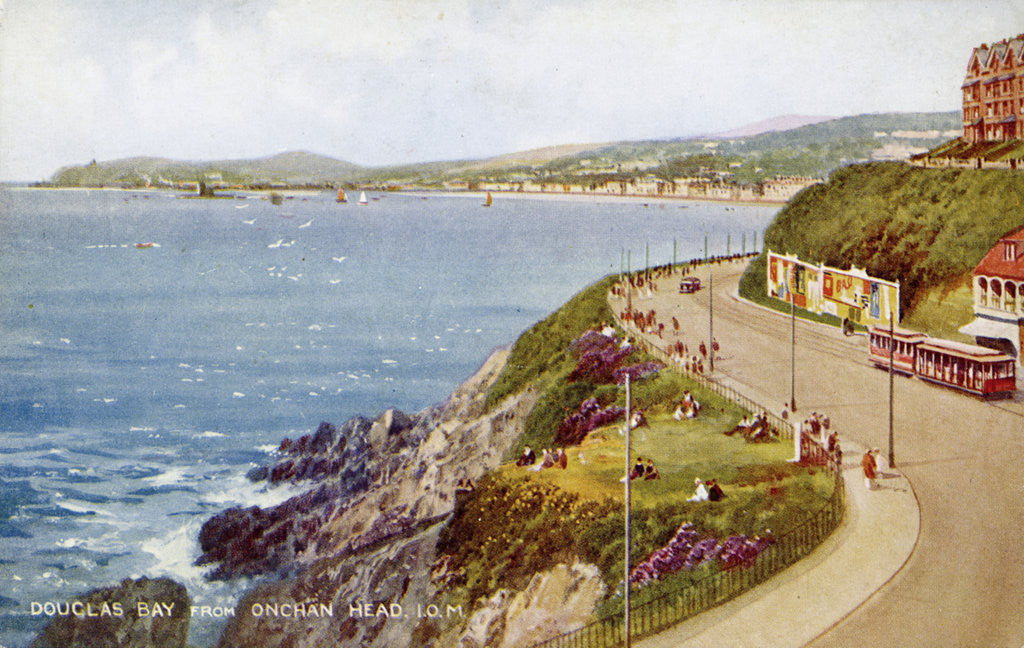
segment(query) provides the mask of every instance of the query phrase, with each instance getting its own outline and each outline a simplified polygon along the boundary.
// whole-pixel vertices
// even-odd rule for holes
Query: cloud
[[[959,84],[971,47],[1012,35],[1004,27],[1024,17],[1012,0],[985,3],[936,0],[799,0],[633,1],[452,0],[448,2],[287,0],[185,0],[162,2],[7,0],[0,36],[0,178],[37,178],[68,162],[148,154],[194,159],[264,155],[287,149],[307,149],[367,164],[476,157],[559,143],[682,136],[717,131],[785,113],[848,114],[894,110],[955,110],[959,105]]]

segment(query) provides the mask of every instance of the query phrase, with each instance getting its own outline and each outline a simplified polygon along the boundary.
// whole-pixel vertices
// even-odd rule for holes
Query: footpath
[[[860,463],[865,448],[845,443],[843,460],[847,509],[843,521],[833,534],[810,554],[774,577],[734,599],[634,645],[640,648],[726,647],[777,648],[804,646],[834,627],[867,601],[893,578],[909,558],[917,541],[920,525],[918,504],[908,481],[896,470],[887,468],[884,456],[879,455],[880,475],[875,490],[866,490]]]
[[[843,466],[847,508],[843,522],[823,543],[807,556],[767,581],[732,600],[633,645],[642,648],[712,647],[788,648],[807,645],[831,630],[867,602],[896,576],[909,559],[917,543],[921,526],[920,508],[910,483],[898,470],[888,467],[884,453],[878,455],[879,475],[875,489],[869,491],[865,486],[860,460],[866,448],[843,438]],[[725,383],[756,401],[769,402],[757,389],[726,379]]]

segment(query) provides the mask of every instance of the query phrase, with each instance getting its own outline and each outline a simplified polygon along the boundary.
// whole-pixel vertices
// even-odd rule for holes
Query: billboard
[[[889,324],[891,312],[895,322],[899,322],[899,284],[870,276],[864,270],[852,267],[848,271],[800,260],[796,255],[784,255],[768,250],[767,294],[771,296],[814,313],[831,315],[863,325],[876,324]]]

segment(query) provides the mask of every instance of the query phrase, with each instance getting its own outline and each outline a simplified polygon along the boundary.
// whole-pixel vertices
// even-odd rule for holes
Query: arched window
[[[1012,282],[1007,282],[1005,287],[1006,289],[1006,297],[1004,310],[1010,311],[1012,312],[1017,310],[1017,306],[1018,288],[1016,284]]]
[[[986,306],[988,305],[988,280],[984,277],[977,277],[975,296],[975,305]]]
[[[991,282],[990,298],[988,306],[994,308],[1002,308],[1002,303],[1003,293],[1001,280],[993,279]]]

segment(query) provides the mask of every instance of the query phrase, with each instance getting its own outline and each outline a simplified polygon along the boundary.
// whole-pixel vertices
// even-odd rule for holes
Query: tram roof
[[[917,347],[921,350],[932,350],[947,354],[974,360],[979,360],[988,362],[1007,361],[1012,361],[1013,358],[998,351],[990,348],[947,340],[937,339],[930,339]]]
[[[930,337],[925,333],[898,327],[893,327],[893,334],[897,339],[901,339],[912,341],[922,341]],[[869,327],[870,332],[888,337],[890,331],[889,327],[871,324]]]

